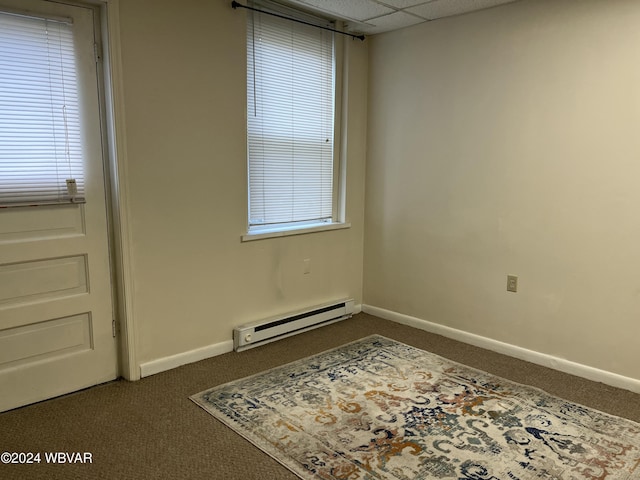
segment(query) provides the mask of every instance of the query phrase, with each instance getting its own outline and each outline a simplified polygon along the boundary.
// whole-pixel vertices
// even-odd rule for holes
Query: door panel
[[[35,0],[0,0],[0,10],[4,7],[12,11],[28,11],[73,19],[74,40],[77,56],[78,81],[81,99],[82,139],[86,203],[42,206],[0,208],[0,412],[114,379],[117,375],[117,345],[112,333],[113,314],[100,112],[97,70],[94,54],[94,9]]]
[[[23,365],[37,360],[41,361],[51,359],[61,355],[83,351],[87,351],[92,348],[91,339],[91,319],[89,313],[35,323],[24,326],[6,329],[0,332],[0,364],[5,367]]]
[[[25,209],[17,208],[7,209],[2,212],[3,221],[0,225],[0,247],[7,244],[32,240],[60,239],[66,237],[83,236],[85,232],[84,210],[75,205],[66,205],[46,206],[31,209],[25,216]]]
[[[86,264],[86,258],[83,254],[76,256],[45,260],[40,260],[0,266],[0,284],[6,285],[0,292],[0,305],[17,305],[80,294],[88,294],[88,282]]]

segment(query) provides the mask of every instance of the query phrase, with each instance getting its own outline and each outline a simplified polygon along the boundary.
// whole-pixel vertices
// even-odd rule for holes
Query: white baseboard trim
[[[142,378],[166,371],[184,365],[202,360],[233,351],[233,340],[223,342],[219,343],[166,357],[161,358],[140,364],[140,377]],[[354,305],[354,315],[362,311],[363,304]]]
[[[550,355],[534,351],[464,331],[449,327],[411,316],[369,305],[363,304],[362,311],[368,314],[440,335],[469,344],[556,370],[615,387],[624,389],[640,394],[640,380],[624,376],[574,362]]]
[[[161,358],[140,364],[140,373],[141,377],[146,377],[152,375],[188,364],[233,351],[233,341],[229,340],[220,343],[214,344],[196,349],[166,357]]]

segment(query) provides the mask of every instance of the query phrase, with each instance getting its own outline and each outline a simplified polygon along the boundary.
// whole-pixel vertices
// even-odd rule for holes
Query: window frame
[[[344,121],[343,117],[344,113],[343,108],[345,94],[344,90],[345,78],[345,42],[341,35],[334,33],[334,123],[332,197],[332,213],[330,221],[316,221],[283,223],[255,226],[250,226],[250,164],[248,144],[248,119],[245,120],[246,143],[246,181],[247,188],[246,195],[246,233],[240,237],[243,242],[271,238],[350,228],[350,223],[345,220],[346,204],[346,169],[343,140],[346,136],[343,130]],[[264,8],[268,11],[275,11],[279,14],[309,22],[310,17],[318,22],[326,20],[299,10],[275,4],[264,0],[260,2],[254,2],[251,6]],[[248,84],[245,79],[245,114],[247,114],[248,100],[248,95],[246,91]],[[251,19],[247,18],[245,26],[249,28]],[[249,44],[244,50],[248,52]]]

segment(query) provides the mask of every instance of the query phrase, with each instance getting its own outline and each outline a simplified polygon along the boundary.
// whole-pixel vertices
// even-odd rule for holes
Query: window
[[[84,178],[81,146],[77,80],[72,23],[70,19],[56,18],[41,18],[0,11],[0,206],[79,202],[84,202]]]
[[[336,68],[334,34],[325,30],[258,12],[248,14],[247,57],[247,110],[249,205],[249,234],[292,230],[333,224],[337,219],[335,134],[334,130],[336,86]]]

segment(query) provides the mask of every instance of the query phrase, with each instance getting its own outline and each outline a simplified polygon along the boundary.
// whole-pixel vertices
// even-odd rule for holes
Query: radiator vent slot
[[[351,317],[354,311],[354,301],[350,299],[329,304],[317,306],[307,310],[295,312],[280,316],[267,319],[235,328],[233,333],[234,341],[234,350],[240,351],[306,331]]]

